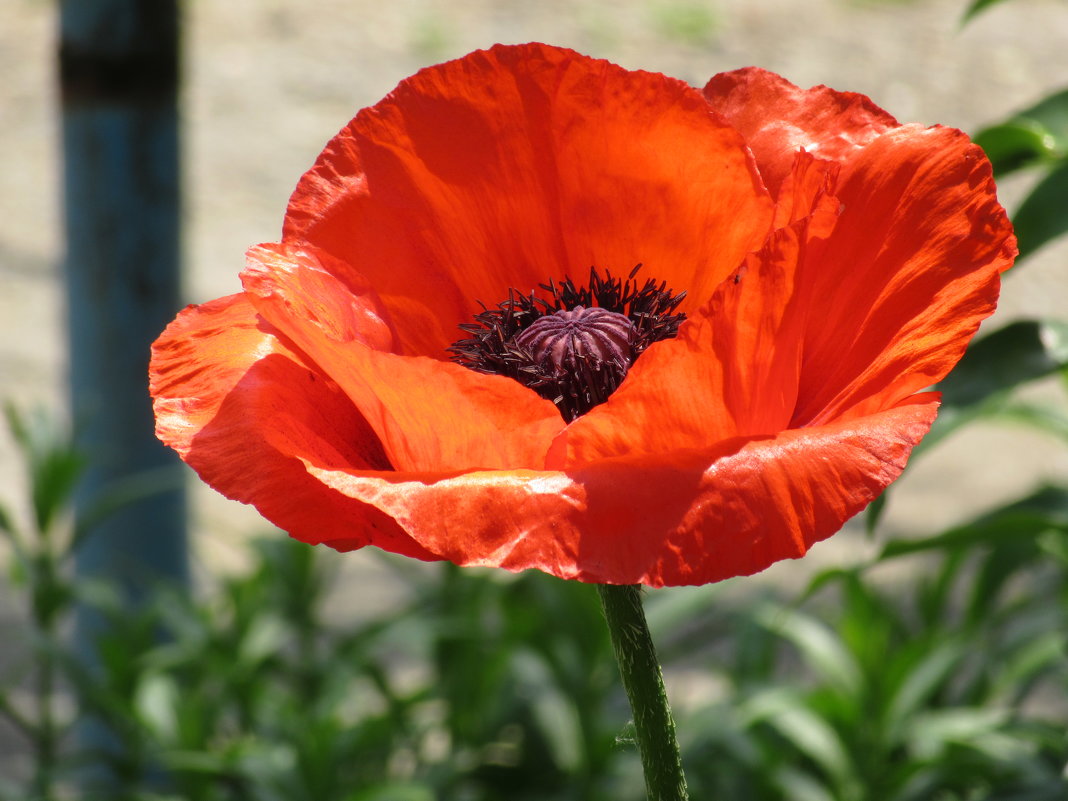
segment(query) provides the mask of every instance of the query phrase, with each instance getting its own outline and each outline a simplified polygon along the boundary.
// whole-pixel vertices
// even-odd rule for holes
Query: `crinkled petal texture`
[[[391,551],[426,559],[434,558],[387,515],[328,489],[304,468],[304,460],[388,470],[389,464],[373,431],[339,387],[321,368],[296,349],[258,315],[244,294],[186,308],[153,345],[150,387],[155,403],[158,436],[177,451],[204,481],[233,499],[254,505],[267,519],[311,543],[323,542],[346,549],[372,544]]]
[[[250,504],[299,539],[349,550],[369,544],[418,558],[546,572],[565,578],[607,583],[698,584],[758,571],[831,535],[894,480],[935,417],[938,394],[921,392],[947,374],[997,300],[1000,273],[1010,265],[1016,248],[984,155],[957,130],[900,125],[865,97],[819,87],[805,91],[770,73],[753,68],[716,76],[701,93],[664,76],[632,71],[543,44],[493,48],[420,72],[345,127],[302,179],[291,200],[281,243],[251,249],[240,295],[184,310],[153,347],[152,376],[158,432],[212,487]],[[642,261],[645,274],[688,293],[679,335],[651,345],[608,401],[566,425],[553,405],[510,378],[478,374],[448,361],[445,349],[479,308],[552,279],[581,278],[591,264],[619,275]]]
[[[898,126],[897,121],[865,96],[854,93],[836,91],[824,86],[803,90],[776,74],[757,68],[746,68],[714,76],[705,87],[704,94],[714,109],[725,116],[743,136],[759,162],[766,185],[775,193],[792,169],[795,155],[800,149],[833,162],[842,161],[884,133]]]
[[[550,278],[585,277],[591,264],[619,275],[643,262],[645,273],[704,298],[769,233],[773,205],[740,134],[710,109],[700,93],[679,81],[653,73],[633,72],[559,48],[529,45],[496,48],[419,72],[374,107],[362,111],[332,141],[295,190],[285,219],[284,238],[311,244],[356,267],[367,277],[396,322],[402,352],[438,358],[457,337],[457,324],[506,297],[509,287],[527,293]]]

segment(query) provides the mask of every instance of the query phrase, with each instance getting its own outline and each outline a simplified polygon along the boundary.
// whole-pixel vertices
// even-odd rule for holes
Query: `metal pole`
[[[66,255],[71,406],[77,441],[89,464],[76,495],[76,514],[84,513],[110,488],[133,477],[178,470],[176,458],[155,439],[147,382],[148,347],[179,308],[180,214],[177,90],[179,73],[177,0],[60,0],[59,74],[62,106]],[[75,553],[78,576],[115,580],[133,607],[156,579],[187,582],[184,490],[173,481],[169,488],[123,506],[91,529]],[[92,662],[92,638],[104,623],[84,607],[78,613],[75,636],[85,658]]]

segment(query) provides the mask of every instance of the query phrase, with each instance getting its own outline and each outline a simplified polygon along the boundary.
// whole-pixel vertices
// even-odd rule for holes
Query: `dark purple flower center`
[[[641,265],[636,266],[624,281],[606,272],[604,278],[592,267],[588,285],[579,288],[568,278],[560,286],[551,281],[539,287],[549,295],[547,299],[510,290],[508,299],[474,316],[475,323],[459,325],[469,336],[454,343],[449,349],[455,362],[480,372],[509,376],[554,402],[568,423],[606,400],[623,381],[631,364],[654,341],[674,337],[686,315],[674,312],[686,293],[677,294],[649,278],[640,286],[633,280]]]
[[[585,363],[597,365],[607,362],[628,366],[633,359],[634,326],[627,316],[597,307],[588,308],[577,306],[571,310],[561,310],[540,318],[513,339],[517,347],[526,349],[539,367],[556,375],[580,371]]]

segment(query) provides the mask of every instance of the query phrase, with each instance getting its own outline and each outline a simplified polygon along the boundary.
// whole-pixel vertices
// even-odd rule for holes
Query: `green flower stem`
[[[639,586],[597,585],[623,683],[633,714],[636,738],[641,758],[649,801],[687,801],[688,797],[675,728],[663,682],[662,673],[644,614]]]

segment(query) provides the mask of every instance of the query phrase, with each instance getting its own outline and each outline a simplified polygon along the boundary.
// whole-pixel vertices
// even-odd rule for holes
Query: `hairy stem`
[[[632,711],[636,738],[641,758],[649,801],[686,801],[688,797],[674,725],[663,682],[661,669],[649,631],[641,601],[640,586],[597,585],[623,683]]]

